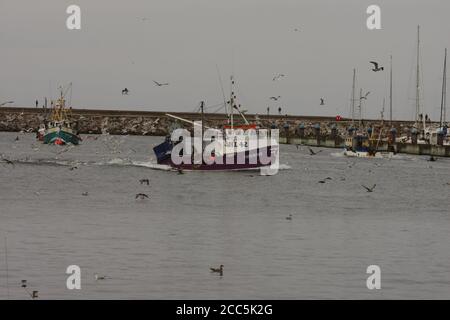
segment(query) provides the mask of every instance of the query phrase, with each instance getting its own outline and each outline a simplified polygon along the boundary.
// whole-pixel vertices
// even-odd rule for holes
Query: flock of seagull
[[[369,63],[373,65],[372,71],[375,72],[383,71],[384,67],[379,65],[379,63],[375,61],[370,61]],[[279,73],[273,77],[271,81],[276,81],[280,80],[285,77],[285,75],[280,73]],[[281,99],[281,96],[277,95],[279,96],[273,96],[269,97],[270,100],[277,101]],[[321,96],[319,105],[321,106],[325,106],[325,98]],[[368,92],[363,96],[360,98],[363,99],[367,100],[367,97],[370,92]],[[281,115],[281,108],[279,108],[279,112]],[[297,29],[295,29],[295,31],[300,31]]]

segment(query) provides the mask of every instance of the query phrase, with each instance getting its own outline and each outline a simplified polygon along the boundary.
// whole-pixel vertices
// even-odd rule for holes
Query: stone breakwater
[[[81,134],[98,134],[107,133],[117,135],[142,135],[163,136],[169,134],[174,128],[181,127],[189,129],[193,127],[189,124],[167,116],[165,112],[124,111],[112,110],[80,109],[72,109],[72,116]],[[262,128],[280,128],[280,136],[285,138],[304,137],[315,138],[319,136],[323,139],[338,139],[344,137],[351,126],[351,120],[345,119],[338,121],[332,117],[299,116],[291,115],[265,115],[249,114],[245,116],[249,122],[255,122]],[[18,132],[23,131],[36,132],[39,127],[49,116],[50,110],[39,108],[32,108],[2,107],[0,111],[0,131]],[[221,128],[226,123],[227,119],[226,114],[211,114],[205,113],[205,126]],[[362,125],[366,128],[373,127],[378,133],[380,128],[386,137],[391,127],[386,121],[383,125],[380,120],[363,120]],[[392,125],[397,129],[398,135],[406,134],[413,123],[406,121],[394,121]],[[201,118],[199,113],[187,113],[171,112],[173,115],[193,121]]]

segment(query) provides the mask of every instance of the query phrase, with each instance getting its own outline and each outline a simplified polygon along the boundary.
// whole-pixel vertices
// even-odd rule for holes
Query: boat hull
[[[70,143],[76,145],[78,145],[81,140],[80,137],[70,132],[69,132],[62,129],[60,130],[56,130],[50,131],[45,133],[43,140],[44,144],[51,144],[64,145]]]
[[[171,152],[170,152],[172,148],[170,144],[166,142],[154,148],[158,164],[167,165],[177,170],[200,171],[228,171],[253,170],[269,166],[272,164],[262,160],[261,155],[262,151],[268,153],[266,158],[270,157],[275,150],[276,146],[268,146],[267,148],[254,150],[248,150],[237,152],[232,155],[227,156],[223,155],[218,158],[218,155],[212,164],[208,164],[204,162],[196,164],[194,163],[188,163],[176,164],[172,161]]]

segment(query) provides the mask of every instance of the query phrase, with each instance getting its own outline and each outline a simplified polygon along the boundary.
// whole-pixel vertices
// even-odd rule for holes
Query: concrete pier
[[[168,117],[165,112],[149,111],[134,111],[91,109],[71,109],[73,120],[77,122],[80,134],[97,134],[106,133],[118,135],[135,135],[164,136],[170,133],[176,127],[191,128],[190,124]],[[249,122],[256,123],[263,128],[280,128],[280,143],[299,144],[321,147],[344,148],[344,137],[351,131],[352,123],[350,119],[343,118],[338,121],[333,117],[290,115],[269,115],[247,114],[246,117]],[[0,107],[0,131],[18,132],[23,131],[36,131],[39,126],[51,114],[49,109],[22,107]],[[400,153],[406,153],[422,155],[450,156],[450,146],[404,144],[400,143],[392,144],[382,142],[379,146],[379,150],[386,151],[390,148]],[[367,119],[362,121],[364,130],[376,130],[375,133],[381,130],[386,138],[392,136],[394,131],[397,136],[409,135],[413,122],[407,121],[393,121],[392,125],[387,122],[382,123],[378,120]],[[227,115],[216,113],[211,114],[205,113],[205,126],[220,128],[227,123]],[[191,113],[169,112],[174,115],[191,121],[200,120],[200,113]]]

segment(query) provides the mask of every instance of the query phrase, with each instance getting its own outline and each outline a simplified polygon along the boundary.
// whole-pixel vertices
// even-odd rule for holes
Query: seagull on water
[[[2,161],[6,163],[7,164],[9,164],[13,166],[13,167],[15,166],[14,162],[8,159],[2,157],[1,160]]]
[[[221,277],[223,274],[223,267],[225,266],[221,265],[220,266],[219,268],[210,267],[211,274],[212,273],[216,273],[220,274]]]
[[[330,177],[328,177],[322,180],[318,181],[318,183],[326,183],[327,180],[332,180],[332,178]]]
[[[108,278],[105,276],[99,276],[98,274],[94,274],[94,277],[96,281],[105,280]]]

